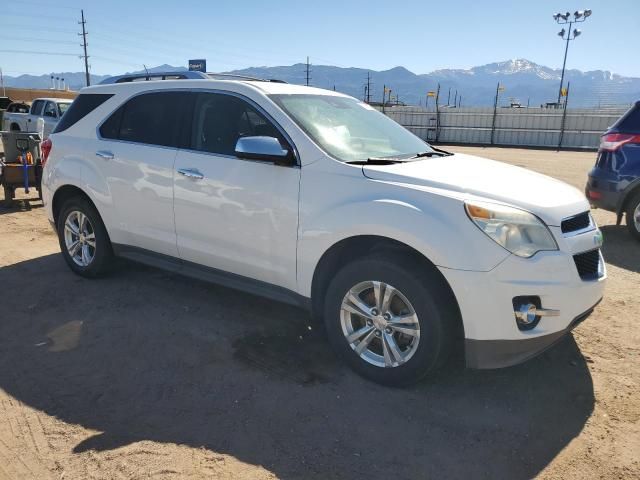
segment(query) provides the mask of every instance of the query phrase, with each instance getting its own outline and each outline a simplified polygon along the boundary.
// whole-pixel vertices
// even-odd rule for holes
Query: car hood
[[[363,174],[370,179],[446,190],[470,197],[479,197],[525,209],[535,214],[549,225],[559,226],[562,219],[590,209],[583,192],[563,182],[527,169],[479,157],[463,154],[454,154],[450,156],[427,158],[419,160],[387,165],[363,165]]]

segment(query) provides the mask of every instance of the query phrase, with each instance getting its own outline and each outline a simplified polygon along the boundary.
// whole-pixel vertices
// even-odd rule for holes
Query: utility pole
[[[86,23],[83,10],[81,8],[81,22],[79,22],[82,26],[82,33],[77,35],[82,36],[83,40],[82,46],[84,51],[83,59],[84,57],[85,70],[86,86],[90,86],[90,80],[88,60],[87,47],[87,36],[88,32],[87,32],[85,27]]]
[[[457,105],[457,101],[458,95],[457,88],[455,91],[454,104],[453,103],[454,107]]]
[[[383,89],[382,106],[382,112],[385,113],[386,92],[387,90],[386,85],[383,85]]]
[[[567,84],[565,102],[564,106],[560,132],[558,147],[558,152],[561,148],[564,135],[566,119],[567,109],[568,96],[569,96],[570,83],[568,80]]]
[[[462,96],[461,94],[458,100],[458,108],[462,107],[461,106]]]
[[[450,103],[450,99],[451,87],[449,87],[447,101],[447,105],[448,107]]]
[[[497,115],[497,111],[499,92],[501,91],[501,86],[499,81],[497,84],[496,93],[494,101],[494,107],[491,132],[490,144],[494,145],[494,138],[496,119]],[[502,88],[503,91],[505,89],[503,88]]]
[[[370,103],[371,85],[370,72],[367,72],[367,84],[365,92],[366,92],[366,103]]]
[[[1,67],[0,69],[0,84],[2,87],[3,92],[3,96],[6,97],[6,88],[5,90],[3,75]]]
[[[437,142],[439,138],[440,122],[439,105],[439,101],[440,85],[438,82],[435,100],[436,116],[436,124],[435,141]]]
[[[306,86],[309,86],[310,84],[310,67],[309,58],[307,55],[306,68]]]

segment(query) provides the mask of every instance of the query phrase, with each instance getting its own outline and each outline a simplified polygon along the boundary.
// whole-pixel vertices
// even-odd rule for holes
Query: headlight
[[[470,219],[488,236],[507,250],[516,255],[527,258],[540,251],[558,250],[558,246],[546,225],[534,215],[526,211],[503,205],[475,201],[465,203],[466,211]]]

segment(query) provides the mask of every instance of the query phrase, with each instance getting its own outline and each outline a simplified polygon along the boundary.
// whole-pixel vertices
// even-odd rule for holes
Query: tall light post
[[[569,11],[564,14],[560,13],[556,13],[553,17],[556,22],[561,25],[568,24],[568,29],[563,28],[558,34],[566,43],[560,84],[557,103],[560,104],[567,57],[569,42],[576,39],[582,32],[578,29],[572,29],[573,24],[584,22],[592,14],[592,10],[588,9],[584,10],[575,11],[572,19]]]

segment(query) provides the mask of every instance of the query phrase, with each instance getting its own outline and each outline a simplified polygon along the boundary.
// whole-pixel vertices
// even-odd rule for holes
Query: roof
[[[73,99],[58,98],[52,97],[39,97],[33,100],[34,103],[36,100],[53,101],[51,102],[62,103],[69,103],[73,102]],[[23,103],[21,102],[14,102],[17,103]]]
[[[224,89],[243,85],[268,95],[275,94],[307,94],[341,96],[347,96],[341,93],[330,90],[284,83],[267,81],[224,78],[225,79],[206,79],[202,78],[198,79],[177,79],[155,80],[128,82],[114,83],[101,83],[101,84],[84,88],[81,93],[86,92],[105,91],[114,93],[122,89],[130,91],[150,91],[156,89],[172,89],[176,88],[193,89]]]

